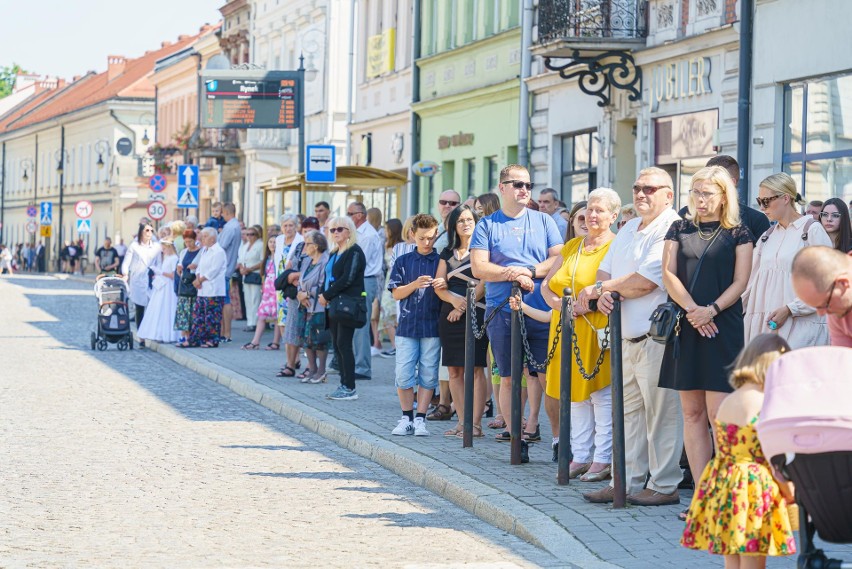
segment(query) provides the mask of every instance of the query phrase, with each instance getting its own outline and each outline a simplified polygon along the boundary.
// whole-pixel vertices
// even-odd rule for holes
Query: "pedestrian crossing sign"
[[[178,197],[178,208],[199,208],[198,199],[198,187],[193,187],[189,186],[180,188],[180,193]]]
[[[76,224],[77,234],[86,233],[91,233],[91,219],[76,219]]]

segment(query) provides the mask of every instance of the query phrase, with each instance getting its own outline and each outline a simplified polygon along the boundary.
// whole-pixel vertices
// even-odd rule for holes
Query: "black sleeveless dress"
[[[725,309],[713,319],[720,332],[713,338],[703,338],[684,316],[681,320],[678,351],[672,342],[666,346],[658,386],[676,390],[702,390],[728,393],[733,391],[728,382],[729,369],[744,345],[743,303],[738,299],[735,304]],[[700,223],[701,232],[706,236],[718,229],[719,233],[703,260],[699,275],[691,295],[694,301],[700,306],[712,304],[733,283],[736,255],[736,246],[754,242],[750,232],[745,226],[739,225],[730,229],[719,228],[719,222]],[[700,237],[698,227],[690,220],[678,220],[672,224],[664,240],[679,242],[677,257],[677,277],[687,290],[699,258],[711,242]]]
[[[447,317],[454,307],[449,303],[443,302],[439,319],[439,336],[442,348],[442,366],[463,367],[465,364],[465,329],[466,315],[455,322],[448,322]],[[439,256],[447,264],[447,286],[449,291],[464,297],[466,296],[467,284],[469,280],[475,281],[470,264],[470,254],[459,261],[452,250],[445,248]],[[476,340],[475,359],[475,367],[486,367],[488,343],[487,334],[482,339]],[[478,326],[482,326],[485,316],[485,311],[483,307],[476,310]]]

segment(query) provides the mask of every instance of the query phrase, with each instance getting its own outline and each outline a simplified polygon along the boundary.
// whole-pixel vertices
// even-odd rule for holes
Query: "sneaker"
[[[415,417],[413,424],[414,434],[417,436],[428,436],[429,433],[426,427],[426,420],[421,417]]]
[[[404,415],[399,421],[396,427],[392,430],[391,435],[415,435],[415,430],[414,423]]]
[[[396,348],[392,348],[387,350],[381,351],[379,355],[382,357],[387,358],[391,358],[395,357],[396,353]]]
[[[559,442],[557,441],[552,443],[552,456],[551,461],[555,463],[558,462],[558,456]]]
[[[349,389],[341,385],[333,392],[327,396],[328,399],[337,400],[357,400],[358,396],[356,390]]]
[[[371,346],[371,357],[375,357],[380,355],[381,354],[381,350],[380,349],[375,347],[376,346]]]

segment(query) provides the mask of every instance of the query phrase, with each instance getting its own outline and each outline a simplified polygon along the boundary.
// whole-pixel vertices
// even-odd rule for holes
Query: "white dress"
[[[128,276],[129,297],[132,303],[141,306],[147,306],[149,298],[148,279],[148,269],[154,269],[158,261],[161,250],[160,245],[152,240],[147,246],[135,241],[128,248],[122,266],[122,273]]]
[[[802,216],[787,227],[777,226],[765,242],[758,239],[753,255],[753,264],[749,282],[743,297],[745,314],[744,321],[746,345],[759,334],[772,332],[767,325],[768,314],[786,304],[792,314],[777,331],[794,349],[808,346],[829,345],[829,336],[825,317],[817,314],[815,309],[809,306],[796,297],[792,284],[791,274],[793,258],[799,250],[806,246],[822,245],[832,247],[832,241],[820,223],[815,221],[809,228],[807,242],[801,238],[809,216]]]
[[[141,339],[157,341],[163,343],[170,343],[179,341],[181,336],[179,331],[174,330],[174,323],[177,305],[177,296],[174,291],[174,282],[172,277],[163,276],[164,273],[174,274],[178,259],[178,255],[171,255],[163,259],[162,263],[154,266],[155,275],[151,294],[142,323],[138,331],[138,335]]]

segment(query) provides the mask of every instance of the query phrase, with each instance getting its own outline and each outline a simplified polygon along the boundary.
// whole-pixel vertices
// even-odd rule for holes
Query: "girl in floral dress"
[[[691,502],[681,543],[685,547],[725,556],[725,569],[761,569],[765,567],[767,556],[793,555],[796,551],[787,504],[793,502],[792,485],[788,482],[775,479],[772,469],[760,446],[755,427],[762,404],[765,373],[770,364],[791,348],[778,334],[764,334],[756,337],[737,357],[730,382],[736,390],[720,404],[715,423],[717,454],[705,468]]]
[[[274,255],[276,248],[276,237],[269,237],[267,241],[267,248],[265,254],[265,268],[261,300],[257,311],[258,319],[254,337],[251,342],[244,345],[241,349],[248,350],[257,350],[260,346],[260,340],[268,323],[273,324],[274,333],[273,340],[265,349],[274,350],[279,349],[280,329],[277,325],[278,311],[278,300],[274,284],[277,273],[274,260]]]

